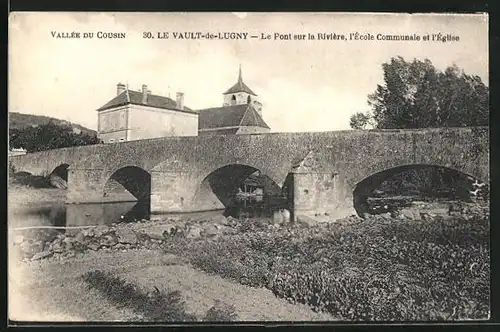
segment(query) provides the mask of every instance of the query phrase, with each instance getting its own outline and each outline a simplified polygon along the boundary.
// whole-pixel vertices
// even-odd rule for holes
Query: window
[[[118,127],[122,128],[125,128],[126,126],[126,115],[125,111],[122,111],[120,114],[120,126]]]
[[[124,138],[120,138],[119,141],[122,142],[126,140]]]
[[[236,103],[236,97],[234,94],[231,99],[231,105],[235,105]]]
[[[249,95],[247,99],[247,104],[250,104],[251,102],[251,96]]]
[[[109,139],[109,143],[114,143],[115,140],[113,139]]]

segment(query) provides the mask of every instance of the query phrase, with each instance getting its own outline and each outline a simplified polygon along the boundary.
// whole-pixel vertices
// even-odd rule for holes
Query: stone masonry
[[[69,164],[68,185],[68,201],[73,203],[100,202],[103,198],[105,185],[115,172],[125,167],[135,167],[151,174],[151,210],[165,212],[201,211],[217,205],[216,198],[208,186],[201,186],[205,179],[216,170],[229,165],[242,165],[257,169],[281,186],[289,174],[293,174],[294,211],[310,215],[326,214],[332,217],[343,217],[353,212],[353,190],[358,183],[376,173],[407,165],[431,165],[447,167],[489,183],[489,129],[481,127],[467,128],[445,128],[406,130],[341,131],[314,133],[281,133],[246,135],[181,137],[171,137],[103,145],[97,145],[60,149],[10,157],[9,161],[16,172],[24,171],[37,175],[49,175],[60,164]]]

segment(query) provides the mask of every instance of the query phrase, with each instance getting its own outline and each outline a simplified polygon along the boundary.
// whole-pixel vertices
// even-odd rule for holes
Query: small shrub
[[[8,172],[9,177],[15,176],[13,175],[16,173],[16,169],[14,165],[13,164],[9,162],[9,174]]]
[[[239,318],[235,312],[235,309],[233,305],[229,305],[218,300],[217,300],[214,306],[209,309],[202,321],[213,322],[221,321],[224,322],[235,321]]]
[[[267,287],[277,296],[293,302],[310,305],[314,310],[331,312],[338,319],[365,321],[484,319],[489,316],[489,217],[477,215],[468,219],[414,221],[372,217],[359,224],[338,224],[309,228],[285,228],[263,231],[256,229],[244,233],[212,240],[180,241],[170,243],[169,251],[185,256],[196,268],[254,287]]]
[[[13,173],[10,177],[10,181],[13,183],[32,187],[37,188],[51,188],[50,182],[48,178],[48,177],[41,176],[37,176],[27,172],[16,172],[18,173]]]
[[[181,298],[180,292],[176,291],[167,292],[156,288],[150,292],[145,292],[137,286],[111,274],[98,270],[94,270],[83,275],[84,281],[88,283],[88,287],[96,289],[102,293],[110,301],[120,307],[127,307],[144,316],[145,320],[150,321],[172,322],[191,321],[196,321],[196,317],[186,312],[185,304]]]

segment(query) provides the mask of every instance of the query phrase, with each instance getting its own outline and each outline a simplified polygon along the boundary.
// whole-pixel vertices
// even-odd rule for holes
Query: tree
[[[29,127],[22,129],[11,129],[9,133],[9,144],[11,148],[23,148],[30,152],[40,151],[60,148],[69,147],[103,143],[95,136],[89,135],[84,133],[76,134],[70,126],[61,126],[50,122],[46,124],[34,127]]]
[[[368,113],[363,113],[359,112],[351,116],[350,121],[350,127],[354,129],[366,129],[366,127],[372,123],[370,114]]]
[[[368,96],[368,103],[371,107],[371,113],[361,116],[357,113],[351,117],[351,127],[357,129],[361,120],[367,115],[373,122],[375,127],[381,129],[405,128],[448,127],[475,126],[487,126],[489,117],[489,88],[484,84],[479,76],[465,74],[460,68],[455,65],[449,67],[443,72],[436,69],[429,59],[422,61],[415,59],[409,63],[401,57],[391,58],[390,63],[384,63],[382,67],[384,74],[384,85],[377,85],[375,91]]]
[[[409,62],[405,61],[402,57],[397,57],[382,65],[384,81],[382,85],[378,85],[373,93],[368,96],[368,104],[372,107],[368,113],[357,113],[350,117],[350,126],[354,129],[365,129],[365,124],[371,122],[377,129],[410,128],[481,126],[488,126],[489,114],[489,89],[478,76],[465,74],[460,68],[455,65],[450,66],[443,72],[436,69],[429,59],[422,61],[415,59]],[[408,169],[387,180],[384,189],[393,189],[397,191],[410,191],[414,189],[423,194],[430,195],[438,194],[438,188],[445,190],[468,187],[463,176],[442,168],[432,167],[429,168]]]

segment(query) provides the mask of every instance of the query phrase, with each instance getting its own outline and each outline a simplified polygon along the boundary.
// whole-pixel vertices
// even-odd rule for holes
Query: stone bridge
[[[138,199],[150,199],[151,213],[190,212],[224,208],[228,198],[223,194],[232,190],[253,172],[259,170],[281,187],[290,191],[289,206],[294,216],[320,214],[341,217],[354,213],[353,192],[367,192],[389,176],[408,168],[429,165],[440,166],[461,172],[485,182],[489,182],[489,129],[484,127],[402,130],[335,131],[331,132],[285,133],[219,136],[173,137],[52,150],[10,157],[10,162],[16,172],[21,171],[43,176],[58,174],[67,181],[68,190],[67,199],[68,203],[106,202],[108,189],[113,187],[113,183],[119,183]]]

